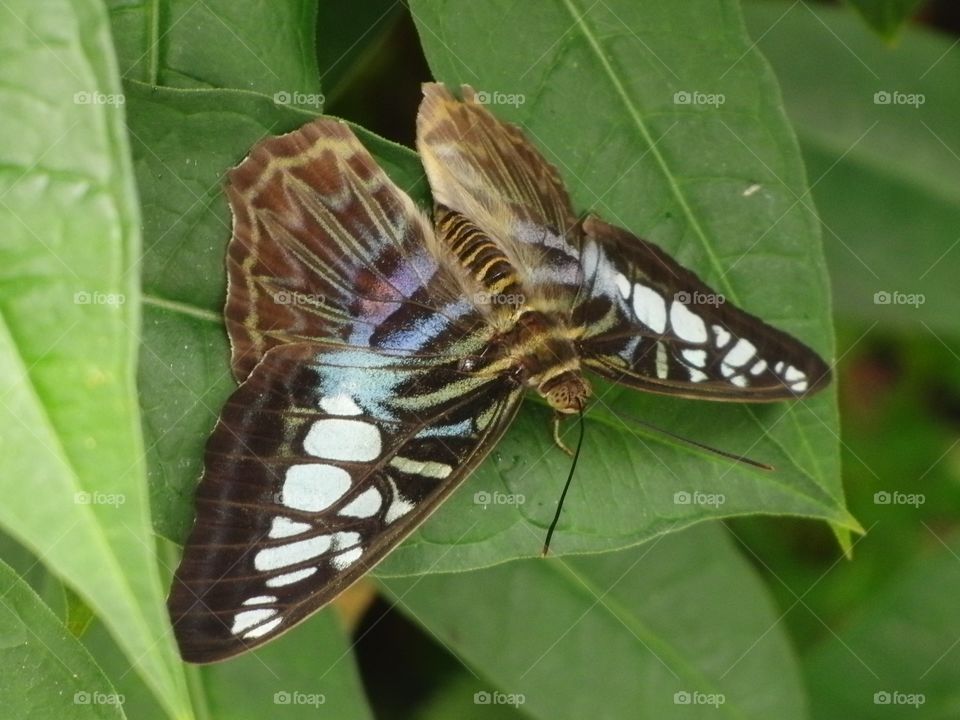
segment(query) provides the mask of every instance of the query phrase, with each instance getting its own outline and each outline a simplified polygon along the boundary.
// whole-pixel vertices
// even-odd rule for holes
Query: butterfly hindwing
[[[461,86],[462,100],[458,100],[442,84],[428,83],[423,86],[424,98],[417,117],[417,143],[435,202],[464,215],[499,243],[521,275],[527,292],[571,303],[581,280],[577,238],[577,223],[568,194],[555,167],[548,162],[517,126],[498,119],[480,102],[478,94],[468,85]]]
[[[291,343],[271,350],[227,403],[207,446],[204,475],[197,493],[197,517],[171,592],[169,607],[183,658],[193,662],[217,661],[259,645],[300,622],[364,574],[424,520],[488,453],[514,415],[522,389],[504,377],[461,372],[458,363],[391,358],[373,351]]]
[[[738,401],[772,401],[809,395],[829,383],[830,371],[818,355],[797,340],[737,308],[654,245],[590,215],[583,223],[583,259],[585,283],[573,320],[585,330],[580,342],[584,364],[599,374],[623,384],[649,391],[703,399]]]

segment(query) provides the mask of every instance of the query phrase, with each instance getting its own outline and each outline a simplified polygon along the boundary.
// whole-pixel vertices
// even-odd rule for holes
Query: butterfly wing
[[[577,219],[572,210],[568,194],[555,167],[546,160],[517,126],[499,120],[482,105],[473,89],[466,85],[461,87],[462,101],[456,99],[444,85],[430,83],[423,86],[424,96],[417,118],[417,143],[435,202],[467,217],[502,247],[523,279],[528,290],[566,299],[571,302],[581,281],[577,242]]]
[[[582,253],[585,281],[581,297],[574,313],[574,323],[585,330],[579,344],[586,366],[609,379],[643,390],[703,399],[737,401],[772,401],[806,396],[829,384],[830,370],[816,353],[797,340],[728,303],[691,272],[678,264],[659,248],[622,229],[591,216],[584,220]]]
[[[198,515],[167,601],[183,658],[192,662],[218,661],[260,645],[305,619],[373,567],[447,497],[494,446],[516,412],[523,389],[504,376],[461,372],[456,362],[390,357],[376,351],[289,343],[270,350],[227,403],[206,448],[205,472],[197,494]]]
[[[242,381],[271,346],[319,339],[404,353],[421,352],[431,342],[434,355],[448,350],[434,342],[440,332],[451,338],[472,332],[480,320],[454,275],[437,258],[431,225],[410,198],[389,179],[344,122],[320,117],[292,133],[262,141],[229,176],[228,194],[234,218],[233,235],[228,247],[228,297],[225,314],[232,347],[232,363],[236,377]]]

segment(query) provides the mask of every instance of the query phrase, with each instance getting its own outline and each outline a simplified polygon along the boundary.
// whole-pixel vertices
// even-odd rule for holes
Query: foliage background
[[[960,170],[957,15],[945,4],[898,0],[852,0],[846,5],[794,2],[571,0],[422,0],[230,2],[223,0],[5,0],[0,5],[0,428],[0,659],[0,704],[11,717],[64,718],[433,718],[951,717],[960,715],[958,508],[960,380],[956,314]],[[192,513],[190,500],[206,435],[232,386],[222,325],[223,253],[230,225],[221,179],[260,137],[290,131],[321,111],[347,119],[392,177],[425,207],[430,197],[410,143],[421,81],[470,82],[490,96],[495,114],[521,124],[562,172],[579,210],[592,209],[658,242],[733,301],[798,335],[837,362],[838,382],[810,403],[768,408],[726,407],[649,397],[604,386],[590,415],[584,458],[549,560],[535,559],[568,461],[551,449],[544,408],[532,401],[491,460],[357,592],[265,649],[219,666],[196,668],[178,661],[162,600]],[[720,462],[630,424],[627,415],[649,418],[678,433],[777,465],[775,476]],[[524,496],[523,504],[481,505],[477,492]],[[723,495],[717,506],[677,502],[677,492]]]

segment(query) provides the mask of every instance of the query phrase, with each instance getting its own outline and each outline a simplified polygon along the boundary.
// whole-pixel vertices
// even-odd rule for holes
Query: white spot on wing
[[[351,396],[342,392],[336,395],[322,397],[319,403],[320,407],[329,414],[334,415],[347,416],[360,415],[363,411],[357,404]]]
[[[369,461],[377,458],[381,452],[381,436],[377,426],[363,421],[331,418],[316,421],[311,427],[304,441],[304,448],[307,453],[316,457],[338,460],[357,462]]]
[[[681,354],[686,361],[698,367],[703,368],[706,363],[707,355],[706,351],[702,350],[684,349]]]
[[[332,565],[338,570],[342,571],[361,557],[363,553],[362,547],[356,547],[352,549],[334,556],[331,561]]]
[[[443,479],[449,476],[453,469],[451,465],[430,461],[419,461],[400,456],[396,456],[390,460],[389,465],[405,473],[414,474],[437,479]]]
[[[339,511],[339,515],[361,518],[365,518],[373,516],[378,511],[382,504],[382,495],[376,487],[370,487],[355,498]]]
[[[626,300],[630,295],[631,288],[630,281],[621,273],[616,273],[614,276],[614,281],[622,298]]]
[[[743,366],[755,356],[756,352],[756,347],[749,341],[741,337],[732,348],[725,354],[724,362],[732,366],[737,367]]]
[[[638,283],[634,285],[633,298],[633,310],[637,320],[657,333],[663,333],[666,327],[666,308],[664,299],[652,289]]]
[[[719,325],[713,325],[712,328],[715,334],[715,343],[717,348],[721,349],[727,345],[731,338],[731,334],[726,329]]]
[[[762,373],[767,368],[767,364],[765,360],[759,359],[750,369],[750,373],[754,375],[758,375]]]
[[[282,617],[278,617],[270,621],[251,630],[242,636],[246,639],[251,639],[263,636],[270,632],[282,622]]]
[[[328,534],[315,537],[300,541],[263,549],[258,552],[254,559],[254,567],[260,571],[274,570],[283,567],[302,563],[313,559],[327,551],[331,545],[331,538]]]
[[[266,581],[266,587],[282,587],[297,582],[310,576],[317,572],[317,567],[310,567],[292,572],[279,575]]]
[[[671,303],[670,314],[670,321],[674,333],[683,340],[693,343],[703,343],[707,341],[707,329],[702,319],[680,302],[675,301]]]
[[[801,381],[795,383],[791,385],[791,389],[796,392],[803,392],[807,390],[808,386],[807,381]]]
[[[666,348],[662,342],[657,342],[656,347],[656,368],[655,368],[657,377],[661,379],[666,379],[669,371],[667,352]]]
[[[400,493],[393,479],[388,477],[393,493],[393,499],[387,511],[384,519],[387,524],[391,523],[397,519],[409,513],[416,505],[403,497]]]
[[[235,615],[231,631],[235,635],[243,632],[275,615],[277,611],[274,609],[259,609],[255,610],[249,610],[240,612]]]
[[[350,475],[343,469],[332,465],[315,463],[291,466],[287,471],[281,494],[281,503],[287,507],[308,512],[317,512],[328,507],[338,500],[350,487],[351,483]]]
[[[690,378],[692,382],[697,383],[702,382],[708,379],[708,375],[700,370],[691,367],[689,368]]]
[[[806,379],[806,374],[795,367],[791,365],[787,367],[784,376],[788,382],[792,382],[801,380]]]
[[[747,387],[748,383],[747,378],[742,375],[736,375],[729,379],[731,383],[738,387]]]
[[[262,595],[249,598],[242,603],[244,606],[249,605],[268,604],[276,602],[278,598],[276,596],[268,595]]]
[[[307,523],[297,522],[285,517],[275,517],[272,521],[271,527],[267,536],[274,539],[287,537],[301,533],[311,529],[311,525]]]

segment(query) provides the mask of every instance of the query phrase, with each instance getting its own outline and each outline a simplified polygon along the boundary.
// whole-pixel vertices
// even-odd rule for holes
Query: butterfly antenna
[[[569,473],[559,500],[554,517],[549,527],[545,540],[541,555],[545,556],[548,554],[552,536],[558,523],[567,492],[570,486],[581,450],[582,444],[584,437],[584,430],[583,409],[581,404],[579,411],[579,436]]]
[[[685,437],[633,416],[617,413],[622,417],[647,428],[653,430],[687,445],[713,454],[736,463],[744,464],[767,471],[774,471],[775,467],[771,465],[754,460],[748,457],[724,451]]]

